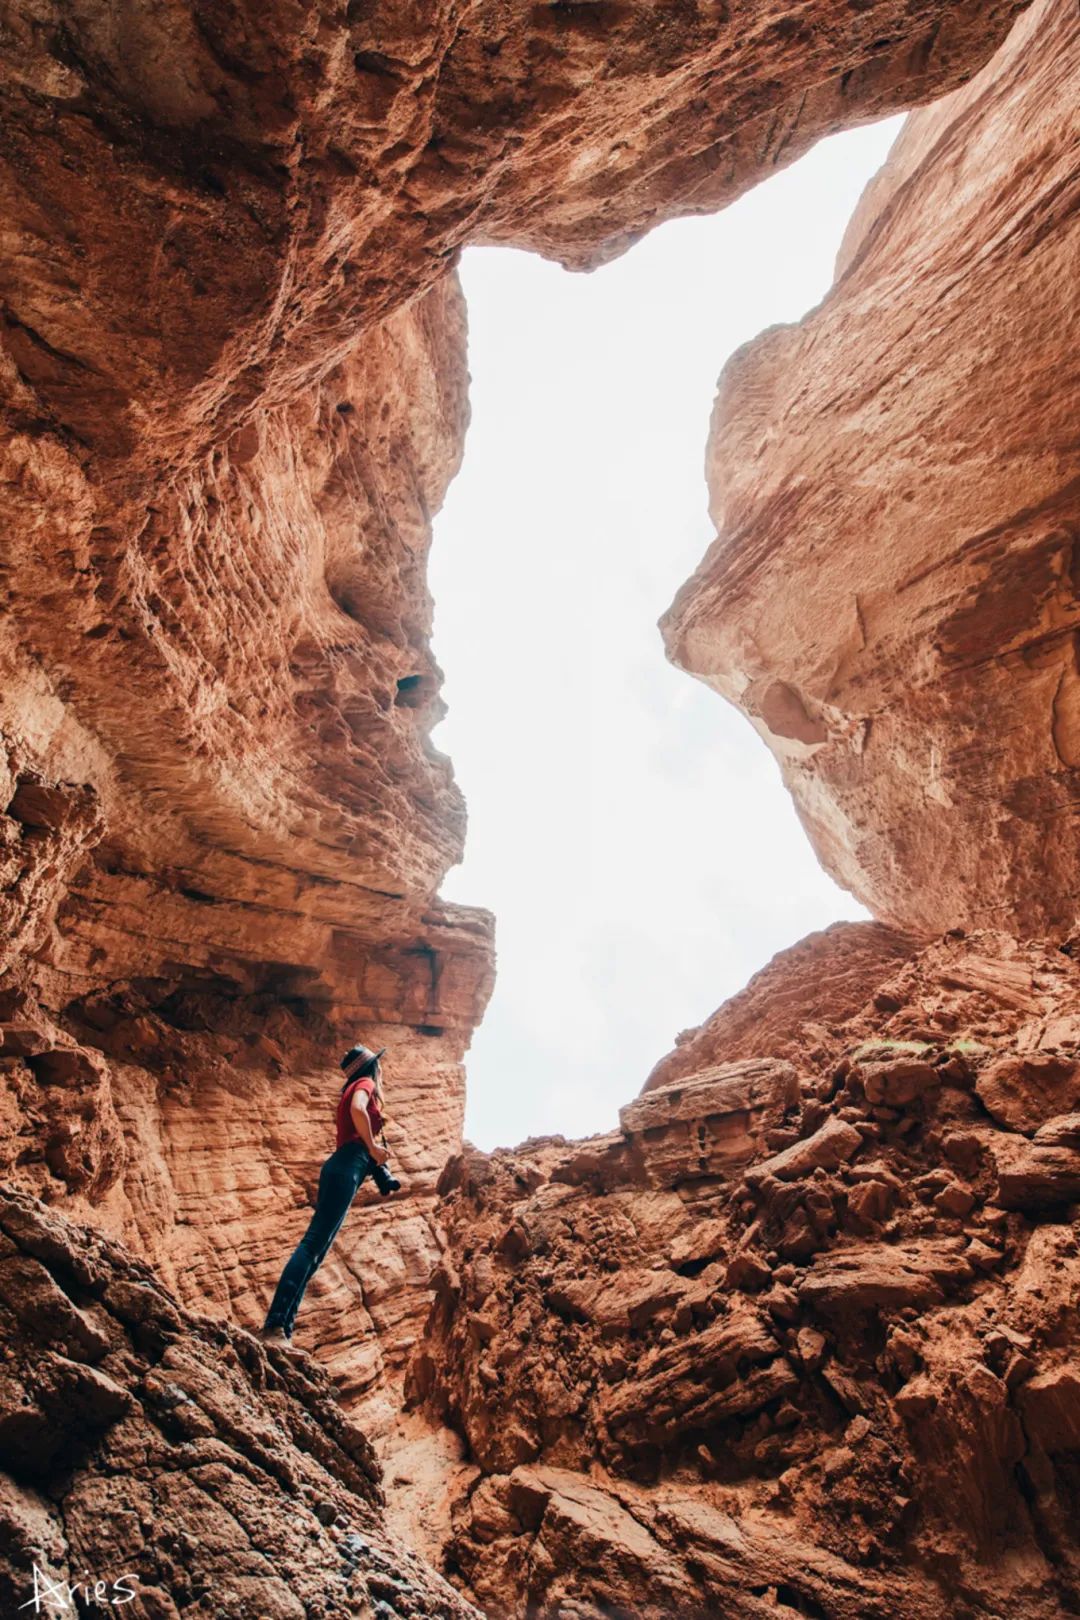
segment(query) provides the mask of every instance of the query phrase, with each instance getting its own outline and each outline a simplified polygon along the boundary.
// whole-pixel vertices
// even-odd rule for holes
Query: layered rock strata
[[[1080,970],[1066,954],[997,934],[951,935],[895,964],[853,1016],[823,1025],[799,1052],[720,1063],[653,1088],[623,1110],[617,1132],[576,1143],[551,1138],[489,1156],[468,1149],[444,1173],[449,1239],[427,1332],[410,1370],[412,1397],[463,1435],[471,1465],[461,1473],[445,1560],[488,1612],[541,1616],[806,1614],[836,1620],[1013,1616],[1057,1620],[1080,1605],[1077,1462],[1080,1451],[1080,1115]],[[811,952],[787,957],[793,997],[820,978]],[[775,994],[777,973],[757,981],[765,1004]],[[1018,1121],[1012,1099],[1038,1097]]]
[[[174,467],[193,445],[219,444],[237,421],[297,395],[355,351],[356,335],[444,275],[454,251],[469,239],[529,246],[583,267],[610,256],[662,217],[716,208],[831,129],[937,96],[965,80],[1004,39],[1022,0],[875,0],[871,3],[637,5],[442,3],[420,15],[385,4],[301,9],[171,2],[113,27],[106,13],[46,5],[12,13],[4,74],[5,212],[12,250],[6,266],[7,345],[16,369],[54,416],[106,461]]]
[[[491,987],[491,919],[435,898],[464,834],[461,798],[428,733],[441,712],[424,569],[431,520],[460,457],[467,413],[463,307],[449,267],[464,240],[517,242],[585,267],[615,253],[662,216],[716,207],[827,130],[953,89],[989,56],[1021,8],[1017,2],[783,8],[444,5],[421,17],[389,7],[253,8],[171,3],[159,8],[17,7],[7,19],[0,82],[4,262],[0,270],[4,622],[0,630],[0,1165],[11,1180],[128,1238],[189,1301],[256,1323],[283,1258],[299,1234],[326,1135],[338,1051],[358,1035],[391,1049],[391,1110],[410,1121],[397,1143],[412,1202],[368,1216],[317,1284],[304,1323],[351,1397],[393,1386],[436,1253],[431,1196],[438,1166],[461,1139],[462,1054]]]
[[[190,1319],[121,1251],[10,1193],[0,1215],[5,1384],[0,1401],[7,1602],[22,1594],[27,1558],[76,1583],[86,1563],[136,1560],[147,1614],[465,1613],[464,1605],[392,1545],[379,1525],[369,1450],[332,1409],[318,1373],[267,1361],[233,1320],[256,1325],[281,1262],[303,1227],[335,1092],[337,1052],[357,1035],[390,1048],[391,1140],[411,1196],[389,1208],[368,1200],[313,1287],[300,1328],[376,1433],[391,1412],[438,1252],[435,1177],[461,1139],[462,1055],[491,985],[491,919],[436,898],[464,834],[462,801],[428,733],[441,712],[424,569],[431,519],[459,460],[466,419],[463,309],[449,266],[465,240],[531,245],[581,268],[611,256],[661,217],[716,207],[828,130],[954,89],[991,54],[1022,7],[1014,1],[783,7],[444,4],[423,17],[388,7],[52,6],[7,17],[0,80],[4,264],[0,270],[3,533],[0,695],[0,1169],[6,1182],[125,1238],[206,1321]],[[463,1519],[454,1555],[478,1592],[608,1604],[626,1585],[613,1560],[632,1545],[644,1601],[664,1604],[730,1588],[743,1604],[788,1602],[792,1556],[766,1519],[741,1577],[704,1576],[681,1554],[648,1586],[653,1540],[635,1539],[654,1446],[628,1377],[625,1415],[588,1496],[574,1445],[533,1462],[562,1470],[565,1577],[541,1567],[545,1484],[527,1481],[508,1536]],[[811,1129],[799,1035],[791,1053],[751,1052],[737,1075],[713,1062],[717,1108],[703,1119],[662,1087],[628,1114],[625,1134],[588,1148],[586,1189],[614,1175],[664,1201],[688,1154],[718,1190],[781,1143],[802,1186],[798,1144]],[[1045,1220],[1073,1160],[1070,1113],[995,1151],[1012,1221]],[[774,1394],[737,1410],[757,1422],[778,1394],[798,1411],[804,1385],[738,1304],[732,1346],[749,1332],[750,1383]],[[865,1597],[865,1549],[821,1535],[828,1567],[813,1589]],[[457,1412],[440,1341],[455,1327],[437,1313],[414,1388]],[[524,1467],[534,1413],[526,1400],[488,1461]],[[846,1185],[859,1122],[830,1133],[828,1175]],[[1069,1420],[1067,1387],[1051,1383],[1042,1400],[1044,1432]],[[883,937],[854,953],[851,984],[895,946]],[[923,1289],[968,1286],[950,1259]],[[728,1359],[714,1344],[702,1360],[726,1389]],[[880,1588],[932,1602],[915,1576]],[[707,1218],[736,1236],[720,1190]],[[1034,1563],[1024,1601],[1050,1589]],[[455,1220],[473,1192],[460,1168]],[[595,1514],[620,1535],[592,1540]],[[486,1574],[469,1548],[493,1545]],[[746,1175],[747,1200],[770,1195]]]
[[[750,1057],[784,1057],[798,1055],[829,1041],[828,1029],[859,1012],[892,969],[901,968],[917,947],[918,941],[877,923],[840,922],[810,935],[778,953],[738,992],[723,1003],[706,1023],[677,1036],[675,1048],[657,1063],[645,1082],[646,1090],[698,1073],[714,1064]]]
[[[799,326],[774,328],[735,355],[720,380],[707,459],[717,540],[663,622],[671,657],[741,706],[777,756],[808,832],[825,866],[882,920],[916,932],[961,925],[1014,926],[1021,934],[1069,934],[1077,917],[1077,528],[1080,517],[1075,427],[1080,399],[1075,345],[1061,342],[1078,318],[1080,258],[1077,200],[1079,18],[1069,0],[1039,0],[981,76],[908,122],[884,170],[866,194],[846,236],[832,293]]]
[[[389,1251],[385,1208],[361,1225],[316,1289],[305,1325],[353,1396],[376,1386],[397,1365],[436,1253],[431,1209],[436,1173],[461,1136],[463,1052],[491,987],[491,919],[433,897],[463,837],[464,812],[447,763],[426,740],[440,707],[424,569],[431,517],[458,462],[466,417],[463,306],[452,278],[386,323],[319,384],[207,453],[197,466],[162,470],[149,504],[108,511],[109,489],[84,469],[66,519],[56,503],[72,496],[71,451],[49,430],[7,440],[14,527],[7,534],[0,712],[9,794],[4,817],[6,935],[0,1001],[0,1161],[9,1180],[110,1227],[157,1264],[186,1300],[257,1324],[282,1261],[303,1230],[315,1173],[329,1143],[339,1054],[357,1035],[390,1048],[390,1112],[411,1122],[392,1142],[410,1195]]]
[[[365,1435],[344,1417],[328,1380],[312,1360],[267,1350],[237,1326],[184,1313],[148,1268],[99,1234],[76,1227],[26,1196],[0,1194],[0,1590],[2,1611],[56,1615],[124,1611],[152,1620],[176,1620],[180,1614],[218,1620],[330,1620],[330,1616],[425,1616],[463,1620],[477,1612],[385,1529],[379,1465]]]

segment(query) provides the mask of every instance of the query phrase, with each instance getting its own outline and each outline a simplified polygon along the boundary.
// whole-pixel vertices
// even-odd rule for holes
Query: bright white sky
[[[498,967],[495,994],[469,1054],[466,1136],[485,1150],[556,1131],[572,1138],[609,1128],[680,1029],[700,1023],[779,949],[838,918],[866,915],[818,866],[768,751],[738,711],[666,662],[656,621],[712,540],[702,462],[716,378],[728,354],[767,325],[799,319],[826,292],[843,230],[864,185],[883,160],[900,119],[833,137],[718,216],[665,224],[614,264],[584,276],[510,249],[470,249],[461,268],[469,310],[473,413],[464,466],[437,521],[430,574],[436,606],[435,651],[445,671],[450,712],[434,739],[452,757],[471,812],[466,860],[443,885],[448,898],[489,906],[497,916]]]

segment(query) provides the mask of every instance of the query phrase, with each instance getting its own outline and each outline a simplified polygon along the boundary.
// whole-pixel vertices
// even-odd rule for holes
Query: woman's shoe
[[[290,1333],[281,1328],[263,1329],[259,1337],[264,1345],[282,1351],[295,1360],[307,1359],[308,1353],[292,1342]]]

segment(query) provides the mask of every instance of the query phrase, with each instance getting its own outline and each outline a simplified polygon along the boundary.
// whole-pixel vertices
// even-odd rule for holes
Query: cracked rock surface
[[[7,8],[0,65],[0,512],[0,1525],[3,1604],[25,1601],[28,1557],[65,1581],[135,1571],[147,1616],[465,1615],[468,1602],[393,1540],[367,1440],[396,1435],[394,1519],[494,1612],[911,1614],[985,1613],[989,1559],[1018,1618],[1075,1600],[1070,1198],[1080,1197],[1071,964],[1038,945],[916,946],[913,937],[969,918],[1067,934],[1074,698],[1069,664],[1071,375],[1060,338],[1070,295],[1073,14],[1041,0],[978,80],[1024,7],[1016,0],[619,4],[393,3],[46,0]],[[823,855],[885,921],[798,945],[668,1056],[610,1136],[483,1159],[461,1149],[465,1050],[492,988],[493,919],[437,894],[462,847],[465,807],[430,731],[443,712],[425,572],[432,518],[460,461],[468,413],[464,311],[452,264],[466,241],[523,245],[583,269],[616,255],[661,218],[717,208],[830,130],[950,93],[916,121],[853,225],[836,294],[800,331],[767,338],[727,376],[712,454],[714,495],[735,513],[737,593],[725,596],[729,556],[709,558],[671,634],[678,657],[743,703],[770,736]],[[335,1059],[357,1036],[388,1049],[389,1142],[408,1195],[384,1206],[367,1191],[306,1301],[297,1336],[323,1364],[270,1357],[248,1336],[305,1221],[339,1079]],[[948,1043],[973,1018],[990,1052],[967,1058]],[[869,1039],[916,1041],[918,1052],[859,1053]],[[407,1364],[414,1409],[394,1430]]]
[[[108,1604],[134,1590],[120,1607],[149,1620],[177,1620],[178,1615],[244,1620],[317,1620],[339,1615],[463,1619],[477,1612],[385,1529],[379,1464],[365,1435],[344,1415],[326,1376],[311,1359],[264,1347],[242,1328],[184,1312],[148,1269],[111,1240],[74,1225],[23,1194],[0,1193],[0,1532],[0,1606],[5,1615],[31,1611],[36,1589],[44,1614],[75,1612],[72,1599],[48,1594],[106,1582]],[[76,1612],[94,1613],[93,1598]]]
[[[472,1466],[460,1471],[443,1554],[446,1566],[490,1612],[519,1615],[762,1616],[778,1611],[841,1620],[902,1614],[915,1620],[1055,1620],[1080,1604],[1077,1453],[1080,1418],[1080,1139],[1071,1091],[1080,1068],[1080,971],[1066,953],[998,933],[952,934],[897,961],[851,1016],[822,1025],[801,1052],[720,1063],[651,1088],[622,1111],[619,1131],[575,1143],[552,1137],[488,1155],[467,1148],[443,1173],[449,1242],[435,1278],[436,1300],[408,1376],[412,1400],[464,1436]],[[985,1103],[987,1082],[1006,1062],[1060,1112],[1030,1135]],[[738,1001],[757,1001],[767,1026],[775,996],[797,1005],[819,973],[811,951],[784,952]],[[837,951],[836,938],[817,936],[823,962]]]

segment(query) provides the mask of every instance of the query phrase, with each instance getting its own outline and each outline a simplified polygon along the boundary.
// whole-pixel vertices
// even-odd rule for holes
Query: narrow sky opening
[[[703,470],[704,445],[717,375],[730,352],[768,325],[798,319],[827,292],[840,239],[863,187],[884,159],[900,119],[832,137],[719,215],[665,224],[615,263],[584,277],[510,249],[470,249],[461,266],[469,312],[473,415],[463,468],[437,521],[430,576],[436,606],[435,651],[445,670],[449,714],[434,738],[452,757],[471,812],[466,858],[443,885],[447,897],[489,906],[497,916],[498,970],[495,994],[468,1058],[467,1137],[486,1150],[550,1132],[574,1137],[608,1129],[680,1029],[701,1022],[776,951],[832,921],[866,914],[821,871],[770,756],[743,716],[665,661],[656,621],[712,540]]]

